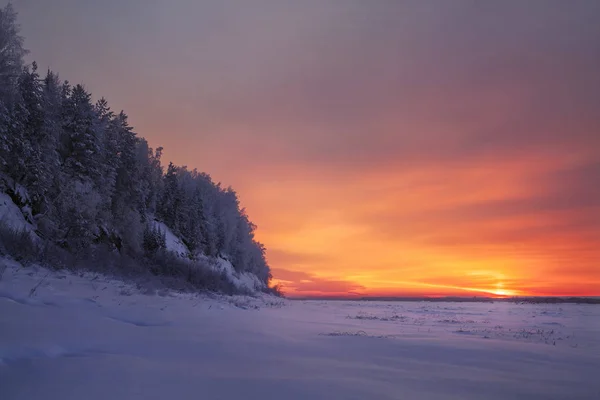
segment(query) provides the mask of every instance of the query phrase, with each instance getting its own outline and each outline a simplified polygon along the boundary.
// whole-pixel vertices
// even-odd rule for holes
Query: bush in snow
[[[32,236],[30,232],[25,229],[17,229],[9,227],[0,223],[0,255],[10,256],[16,260],[26,265],[38,261],[40,252],[40,248],[38,243]]]
[[[144,231],[143,244],[144,251],[149,254],[154,254],[160,249],[166,249],[166,238],[165,233],[161,232],[159,228],[155,226],[153,227],[147,225]]]

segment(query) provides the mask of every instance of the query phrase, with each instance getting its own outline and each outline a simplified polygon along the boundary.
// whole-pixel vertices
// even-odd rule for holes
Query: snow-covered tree
[[[23,38],[20,34],[20,28],[17,22],[17,15],[11,4],[9,4],[0,10],[0,167],[3,172],[11,176],[22,175],[25,167],[23,162],[18,158],[19,154],[28,150],[22,123],[27,117],[27,112],[19,96],[19,79],[23,70],[24,62],[24,57],[27,52],[23,45]]]
[[[147,224],[144,231],[143,244],[144,251],[148,253],[154,253],[159,250],[166,248],[166,239],[165,232],[161,232],[158,226],[154,225]]]
[[[9,108],[12,101],[14,100],[16,84],[20,76],[24,63],[23,58],[28,52],[24,47],[24,40],[20,33],[20,27],[17,22],[17,14],[10,3],[6,7],[0,10],[0,103]]]
[[[71,91],[63,107],[63,136],[62,141],[63,147],[62,151],[63,163],[67,172],[73,178],[83,181],[90,180],[96,183],[102,176],[102,157],[100,140],[95,124],[97,116],[91,101],[91,96],[82,85],[76,85]]]
[[[102,98],[95,103],[94,109],[97,117],[95,130],[100,135],[100,151],[102,183],[100,188],[103,198],[103,207],[110,209],[112,204],[112,200],[115,193],[117,172],[119,165],[118,131],[114,126],[115,115],[111,110],[105,98]]]
[[[177,175],[178,167],[171,163],[169,165],[163,179],[164,183],[164,188],[157,211],[157,215],[177,234],[180,233],[179,225],[180,219],[180,215],[183,204],[183,194],[180,189]]]

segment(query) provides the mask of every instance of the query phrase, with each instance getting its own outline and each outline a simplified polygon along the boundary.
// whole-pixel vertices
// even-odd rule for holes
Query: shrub
[[[40,252],[40,246],[34,238],[31,233],[24,229],[18,230],[0,223],[0,252],[2,255],[9,256],[22,263],[28,265],[39,260]]]
[[[279,284],[278,284],[271,287],[266,287],[264,290],[265,293],[273,295],[277,297],[281,297],[281,298],[285,297],[282,286]]]
[[[228,294],[249,294],[244,290],[236,287],[228,278],[225,272],[213,270],[206,262],[181,259],[172,253],[160,248],[151,254],[134,256],[118,251],[108,244],[102,243],[86,247],[74,253],[48,241],[42,241],[26,230],[16,230],[0,222],[0,255],[11,257],[24,265],[38,264],[51,269],[66,269],[74,271],[94,271],[110,276],[138,281],[143,280],[150,281],[152,285],[157,286],[157,280],[160,286],[183,291],[194,291],[198,290]],[[278,287],[269,289],[271,294],[281,293]]]

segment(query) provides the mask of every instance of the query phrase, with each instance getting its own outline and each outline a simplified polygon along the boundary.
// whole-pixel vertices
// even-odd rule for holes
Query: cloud
[[[313,254],[306,252],[297,252],[280,249],[268,249],[267,256],[268,261],[273,265],[281,266],[285,267],[310,264],[319,262],[320,263],[330,260],[332,256],[320,254]]]
[[[398,193],[387,194],[392,198],[407,199],[416,196],[417,201],[398,207],[391,206],[376,213],[368,211],[359,220],[364,223],[370,222],[374,230],[381,235],[397,235],[399,230],[417,235],[428,233],[443,232],[447,228],[480,226],[485,232],[486,227],[497,230],[498,236],[495,241],[502,242],[509,240],[511,230],[515,235],[514,239],[520,240],[529,235],[536,236],[545,231],[550,234],[575,232],[600,231],[600,188],[597,184],[600,179],[600,164],[596,162],[555,170],[543,165],[537,168],[543,172],[532,172],[525,168],[519,168],[514,171],[506,170],[502,164],[497,165],[497,173],[472,174],[468,171],[464,174],[438,170],[411,183],[408,194]],[[478,244],[482,238],[469,232],[463,232]],[[485,170],[486,166],[473,165],[473,171]],[[513,187],[505,188],[503,182],[509,182]],[[501,228],[493,224],[498,222],[503,222]],[[461,232],[454,230],[454,234],[460,236]],[[493,188],[499,184],[499,191]]]
[[[355,282],[343,280],[329,279],[319,277],[312,273],[276,268],[273,273],[275,279],[282,284],[284,292],[289,296],[296,297],[310,295],[342,295],[340,296],[355,295],[363,291],[365,287]]]

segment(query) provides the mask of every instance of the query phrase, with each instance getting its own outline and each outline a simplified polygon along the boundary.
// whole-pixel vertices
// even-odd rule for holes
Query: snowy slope
[[[237,273],[229,261],[222,258],[211,258],[201,255],[196,257],[205,260],[204,264],[217,271],[224,273],[230,281],[239,289],[245,290],[252,293],[263,290],[266,286],[254,274],[248,273]],[[37,238],[34,227],[24,218],[23,213],[7,194],[0,192],[0,223],[13,229],[27,231]],[[156,229],[165,234],[166,249],[183,259],[189,260],[192,254],[182,240],[178,237],[162,222],[152,218],[152,228]],[[24,192],[23,196],[27,196]]]
[[[9,262],[0,283],[0,396],[2,400],[25,399],[312,399],[600,399],[600,381],[596,378],[600,365],[600,307],[589,305],[516,305],[505,303],[486,304],[341,302],[283,302],[267,298],[257,299],[238,297],[233,299],[162,293],[144,296],[129,285],[90,275],[83,276],[22,268]],[[557,342],[547,344],[549,337]]]
[[[186,245],[163,223],[157,220],[152,220],[153,228],[158,228],[161,232],[165,234],[166,244],[166,249],[176,254],[182,258],[189,259],[190,255],[190,252]]]
[[[207,265],[215,271],[222,272],[227,276],[228,280],[234,284],[239,289],[246,290],[253,293],[265,289],[265,284],[258,279],[254,274],[244,272],[240,273],[236,272],[231,262],[223,258],[215,258],[207,257],[201,254],[197,254],[196,258],[204,261],[203,265]],[[163,223],[154,218],[152,228],[161,230],[160,232],[165,233],[166,243],[166,248],[180,257],[186,259],[190,258],[191,253],[187,247],[180,238],[179,238]]]
[[[255,274],[244,272],[240,273],[236,271],[230,261],[220,258],[212,259],[201,255],[197,257],[203,259],[214,271],[222,272],[227,276],[228,280],[234,284],[237,288],[252,292],[261,291],[267,286],[257,278]]]
[[[15,205],[11,198],[5,193],[0,192],[0,223],[3,225],[16,230],[25,230],[32,233],[34,232],[34,228],[24,217],[22,212],[17,205]]]

